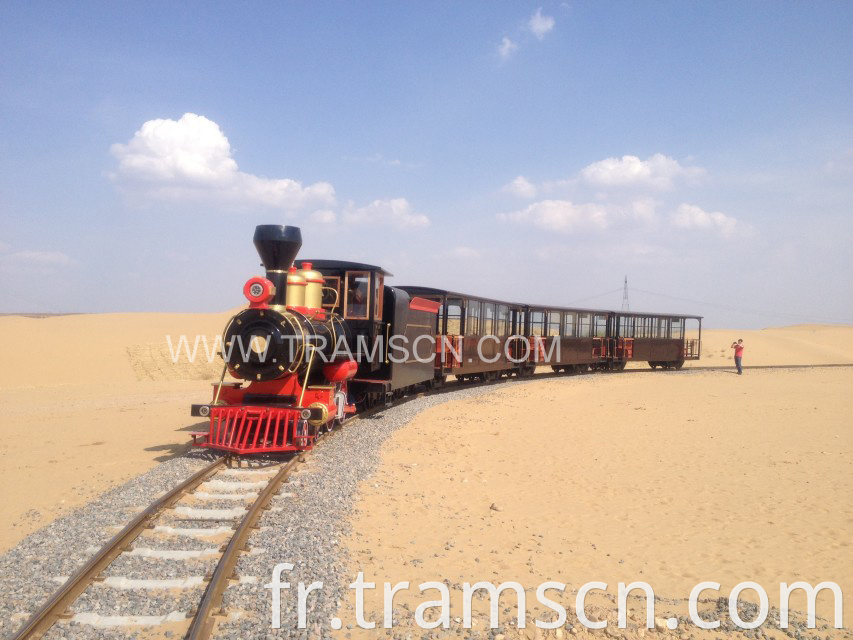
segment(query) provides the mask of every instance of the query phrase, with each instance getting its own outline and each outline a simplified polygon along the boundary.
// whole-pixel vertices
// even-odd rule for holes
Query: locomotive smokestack
[[[285,305],[286,295],[287,272],[302,245],[301,231],[298,227],[277,225],[257,225],[253,240],[266,271],[266,277],[276,286],[276,294],[272,301],[274,305]]]

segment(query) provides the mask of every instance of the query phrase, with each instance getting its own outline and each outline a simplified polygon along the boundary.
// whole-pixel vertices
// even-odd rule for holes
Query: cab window
[[[344,305],[345,305],[345,318],[352,319],[368,319],[370,300],[370,272],[352,271],[354,272],[347,272],[346,279],[346,285]]]
[[[326,276],[324,279],[324,287],[322,293],[322,307],[329,310],[333,310],[340,307],[341,302],[340,297],[340,278],[336,276]]]

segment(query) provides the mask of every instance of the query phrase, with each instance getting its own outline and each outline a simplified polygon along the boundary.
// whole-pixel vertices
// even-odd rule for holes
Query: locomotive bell
[[[271,304],[285,306],[287,293],[287,273],[302,244],[301,232],[299,227],[279,225],[258,225],[255,230],[253,241],[264,266],[266,270],[266,276],[275,286],[275,294]]]

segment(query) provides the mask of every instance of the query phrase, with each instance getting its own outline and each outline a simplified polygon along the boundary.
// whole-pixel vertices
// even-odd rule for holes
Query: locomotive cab
[[[437,312],[440,304],[414,297],[403,289],[386,285],[385,278],[393,275],[379,267],[365,264],[340,261],[312,260],[312,266],[324,275],[324,308],[340,315],[348,326],[350,334],[349,348],[358,365],[353,387],[357,402],[363,406],[384,399],[401,390],[432,379],[434,364],[434,340]]]
[[[320,272],[324,278],[323,297],[323,308],[342,317],[349,327],[351,335],[349,348],[359,365],[357,378],[376,377],[383,367],[390,317],[386,319],[385,306],[386,291],[385,278],[393,275],[377,266],[353,262],[326,260],[310,261],[313,268]]]

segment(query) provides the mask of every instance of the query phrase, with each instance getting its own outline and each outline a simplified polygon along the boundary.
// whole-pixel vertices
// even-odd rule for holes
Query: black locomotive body
[[[349,350],[358,366],[357,375],[352,381],[351,387],[359,405],[370,406],[400,395],[406,390],[432,379],[434,375],[433,348],[435,337],[434,331],[439,305],[409,294],[405,289],[385,284],[385,278],[393,275],[379,267],[361,263],[326,260],[314,260],[309,263],[323,275],[325,284],[323,308],[343,319],[347,325],[351,338],[348,343]]]

